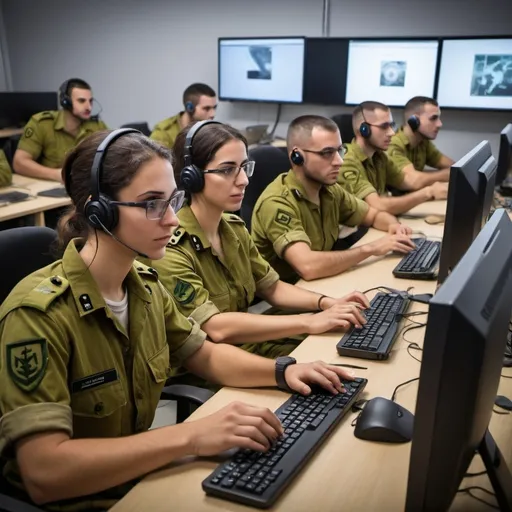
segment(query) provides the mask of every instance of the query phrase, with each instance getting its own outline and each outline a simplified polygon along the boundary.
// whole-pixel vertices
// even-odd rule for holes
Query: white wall
[[[9,58],[7,44],[7,39],[3,21],[2,0],[0,0],[0,91],[6,91],[10,90],[10,83],[11,85],[10,75]]]
[[[193,81],[203,81],[217,88],[217,36],[260,36],[291,35],[322,36],[322,0],[144,0],[50,0],[1,0],[14,88],[18,90],[55,90],[63,80],[72,76],[79,76],[90,82],[104,109],[102,116],[112,128],[129,121],[147,120],[151,125],[180,110],[182,90]],[[331,0],[330,36],[480,35],[512,33],[512,0],[482,0],[470,3],[464,0]],[[512,119],[511,114],[446,110],[443,114],[444,128],[438,139],[439,148],[457,159],[482,139],[488,138],[496,151],[499,130]],[[221,103],[217,118],[240,127],[259,122],[273,124],[276,110],[275,104]],[[332,114],[349,110],[349,108],[297,105],[285,105],[276,133],[283,136],[291,119],[304,113]],[[395,117],[400,120],[403,112],[396,110]]]

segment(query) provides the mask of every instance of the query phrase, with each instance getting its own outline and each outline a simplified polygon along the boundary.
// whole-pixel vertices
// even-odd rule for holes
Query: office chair
[[[29,274],[55,261],[50,248],[58,236],[54,230],[44,227],[36,227],[32,226],[9,229],[0,232],[0,268],[2,268],[2,278],[0,282],[0,304],[2,303],[16,284]],[[161,395],[162,400],[177,400],[177,423],[182,422],[199,406],[208,400],[214,393],[207,389],[186,385],[171,385],[164,388]],[[6,495],[6,485],[2,475],[0,466],[0,512],[41,512],[41,509]]]
[[[280,148],[275,147],[271,145],[262,145],[249,150],[249,159],[256,161],[254,174],[250,179],[246,189],[240,212],[241,216],[245,222],[249,232],[251,228],[251,220],[253,209],[258,198],[268,185],[280,174],[288,171],[291,166],[287,153]]]
[[[352,114],[340,114],[332,116],[332,120],[336,123],[340,131],[341,136],[343,144],[350,143],[355,136],[352,125]]]
[[[7,138],[2,149],[3,149],[7,160],[12,170],[14,170],[13,163],[14,155],[16,151],[21,135],[14,135]]]
[[[124,124],[119,128],[131,128],[136,129],[143,133],[145,135],[150,137],[151,131],[147,122],[134,122],[132,123],[128,123]]]

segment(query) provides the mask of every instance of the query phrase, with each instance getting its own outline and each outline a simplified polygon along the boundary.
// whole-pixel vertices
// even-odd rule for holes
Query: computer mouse
[[[390,443],[403,443],[412,440],[414,415],[398,404],[388,399],[381,397],[375,397],[367,402],[357,421],[354,433],[356,437],[365,440]]]

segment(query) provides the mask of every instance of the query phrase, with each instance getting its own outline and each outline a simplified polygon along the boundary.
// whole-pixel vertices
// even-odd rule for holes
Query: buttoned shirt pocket
[[[117,379],[115,381],[88,389],[77,391],[71,394],[71,406],[73,414],[73,437],[78,438],[111,437],[116,437],[122,435],[123,431],[122,427],[123,413],[123,409],[127,403],[126,395],[121,381]]]
[[[166,381],[171,375],[170,354],[168,345],[166,344],[148,359],[146,363],[149,370],[151,391],[143,398],[143,407],[146,412],[147,410],[147,419],[149,423],[152,419],[157,408],[161,393]],[[146,425],[148,429],[150,425]]]

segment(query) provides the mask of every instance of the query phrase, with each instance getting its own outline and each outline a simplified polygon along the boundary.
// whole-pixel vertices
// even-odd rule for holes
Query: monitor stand
[[[494,491],[500,510],[504,512],[512,512],[512,476],[505,460],[490,433],[487,429],[485,434],[478,449],[478,451],[482,458]]]

